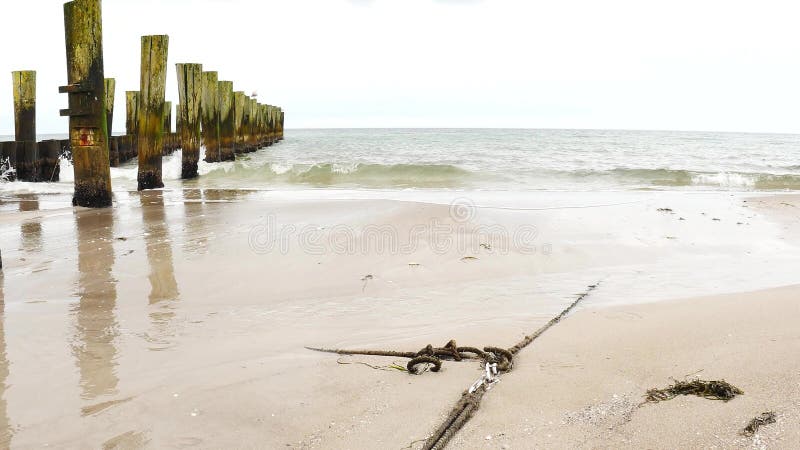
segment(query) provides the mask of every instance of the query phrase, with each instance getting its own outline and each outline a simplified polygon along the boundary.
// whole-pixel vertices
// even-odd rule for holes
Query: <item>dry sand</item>
[[[505,202],[474,192],[475,204],[502,208],[477,208],[464,219],[443,204],[378,199],[336,199],[314,191],[305,198],[241,191],[186,190],[117,194],[116,208],[100,211],[66,208],[60,196],[5,196],[0,202],[0,247],[5,265],[0,280],[0,298],[4,306],[0,345],[0,426],[11,448],[403,448],[426,436],[481,371],[476,362],[446,363],[443,372],[414,377],[398,371],[370,369],[405,360],[389,358],[343,357],[304,350],[304,346],[414,350],[454,338],[462,345],[510,345],[552,317],[588,285],[603,280],[584,306],[521,354],[516,366],[487,397],[475,419],[458,435],[453,448],[623,448],[747,447],[796,448],[800,378],[797,360],[800,338],[797,287],[648,304],[704,294],[747,291],[797,283],[798,197],[673,193],[544,193]],[[705,378],[724,378],[745,390],[745,395],[726,403],[686,397],[632,410],[646,389],[692,373]],[[765,427],[756,440],[735,435],[747,419],[769,408],[779,413],[779,423]],[[390,229],[398,249],[379,249],[364,230]],[[535,224],[532,239],[495,239]]]

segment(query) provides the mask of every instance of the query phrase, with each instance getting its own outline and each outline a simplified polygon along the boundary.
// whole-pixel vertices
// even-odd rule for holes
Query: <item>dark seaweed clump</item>
[[[743,394],[742,390],[723,380],[714,380],[710,381],[696,379],[688,381],[676,381],[671,385],[666,388],[660,389],[652,389],[648,390],[645,396],[647,402],[657,402],[672,399],[679,395],[694,395],[709,399],[717,400],[728,401],[739,395]]]
[[[761,426],[774,423],[776,422],[776,414],[772,411],[768,411],[752,419],[744,429],[743,428],[742,434],[746,436],[753,436]]]

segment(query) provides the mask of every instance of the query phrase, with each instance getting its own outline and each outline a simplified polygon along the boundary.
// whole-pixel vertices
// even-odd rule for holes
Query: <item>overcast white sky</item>
[[[139,90],[140,35],[168,34],[170,39],[167,99],[177,102],[175,62],[201,62],[206,70],[219,70],[220,79],[232,80],[236,90],[258,91],[260,101],[282,106],[287,112],[287,127],[474,127],[599,128],[800,132],[800,3],[795,1],[497,0],[104,0],[105,76],[117,78],[115,132],[124,129],[124,90]],[[57,94],[57,87],[66,83],[62,0],[15,2],[1,0],[0,5],[0,134],[14,134],[10,71],[30,68],[38,71],[38,133],[64,133],[68,122],[57,115],[66,105],[66,95]]]

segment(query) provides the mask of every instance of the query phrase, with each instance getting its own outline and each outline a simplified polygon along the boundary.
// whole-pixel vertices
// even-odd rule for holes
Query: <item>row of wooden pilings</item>
[[[237,154],[251,152],[283,139],[284,112],[279,107],[258,103],[255,97],[233,89],[232,81],[219,80],[216,71],[203,71],[202,64],[176,63],[179,98],[176,117],[176,133],[172,132],[172,103],[165,100],[168,35],[145,36],[141,37],[141,63],[140,90],[126,92],[126,135],[112,136],[112,126],[116,83],[113,78],[104,78],[102,42],[101,0],[74,0],[64,4],[68,84],[59,88],[59,92],[68,94],[68,108],[61,111],[61,116],[69,116],[69,139],[36,142],[36,71],[12,72],[14,93],[15,141],[0,143],[0,163],[15,170],[5,172],[22,181],[57,181],[59,177],[59,159],[68,154],[73,163],[75,184],[73,204],[81,206],[102,207],[111,205],[111,168],[134,158],[138,160],[138,190],[162,187],[162,157],[182,148],[182,179],[197,178],[201,147],[205,148],[205,162],[233,161]]]

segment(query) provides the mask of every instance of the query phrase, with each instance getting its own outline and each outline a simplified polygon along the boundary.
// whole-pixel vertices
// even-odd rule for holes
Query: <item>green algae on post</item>
[[[202,64],[182,64],[178,63],[176,67],[178,81],[179,101],[177,115],[179,125],[178,130],[181,139],[182,157],[182,165],[181,178],[188,179],[197,177],[200,146],[200,113],[202,93]]]
[[[219,127],[220,131],[219,152],[219,161],[235,160],[234,143],[234,116],[233,103],[234,99],[233,92],[233,83],[230,81],[218,81],[219,116]]]
[[[216,71],[209,71],[207,72],[202,72],[202,99],[201,103],[202,125],[202,132],[203,144],[205,148],[205,162],[220,162],[219,142],[220,126],[219,122],[218,87],[218,75]]]
[[[36,71],[25,70],[26,71],[12,71],[15,128],[15,141],[36,141]]]
[[[162,159],[163,143],[166,71],[168,47],[168,35],[152,35],[141,37],[141,68],[140,91],[138,118],[138,190],[151,189],[163,187],[162,174]]]

